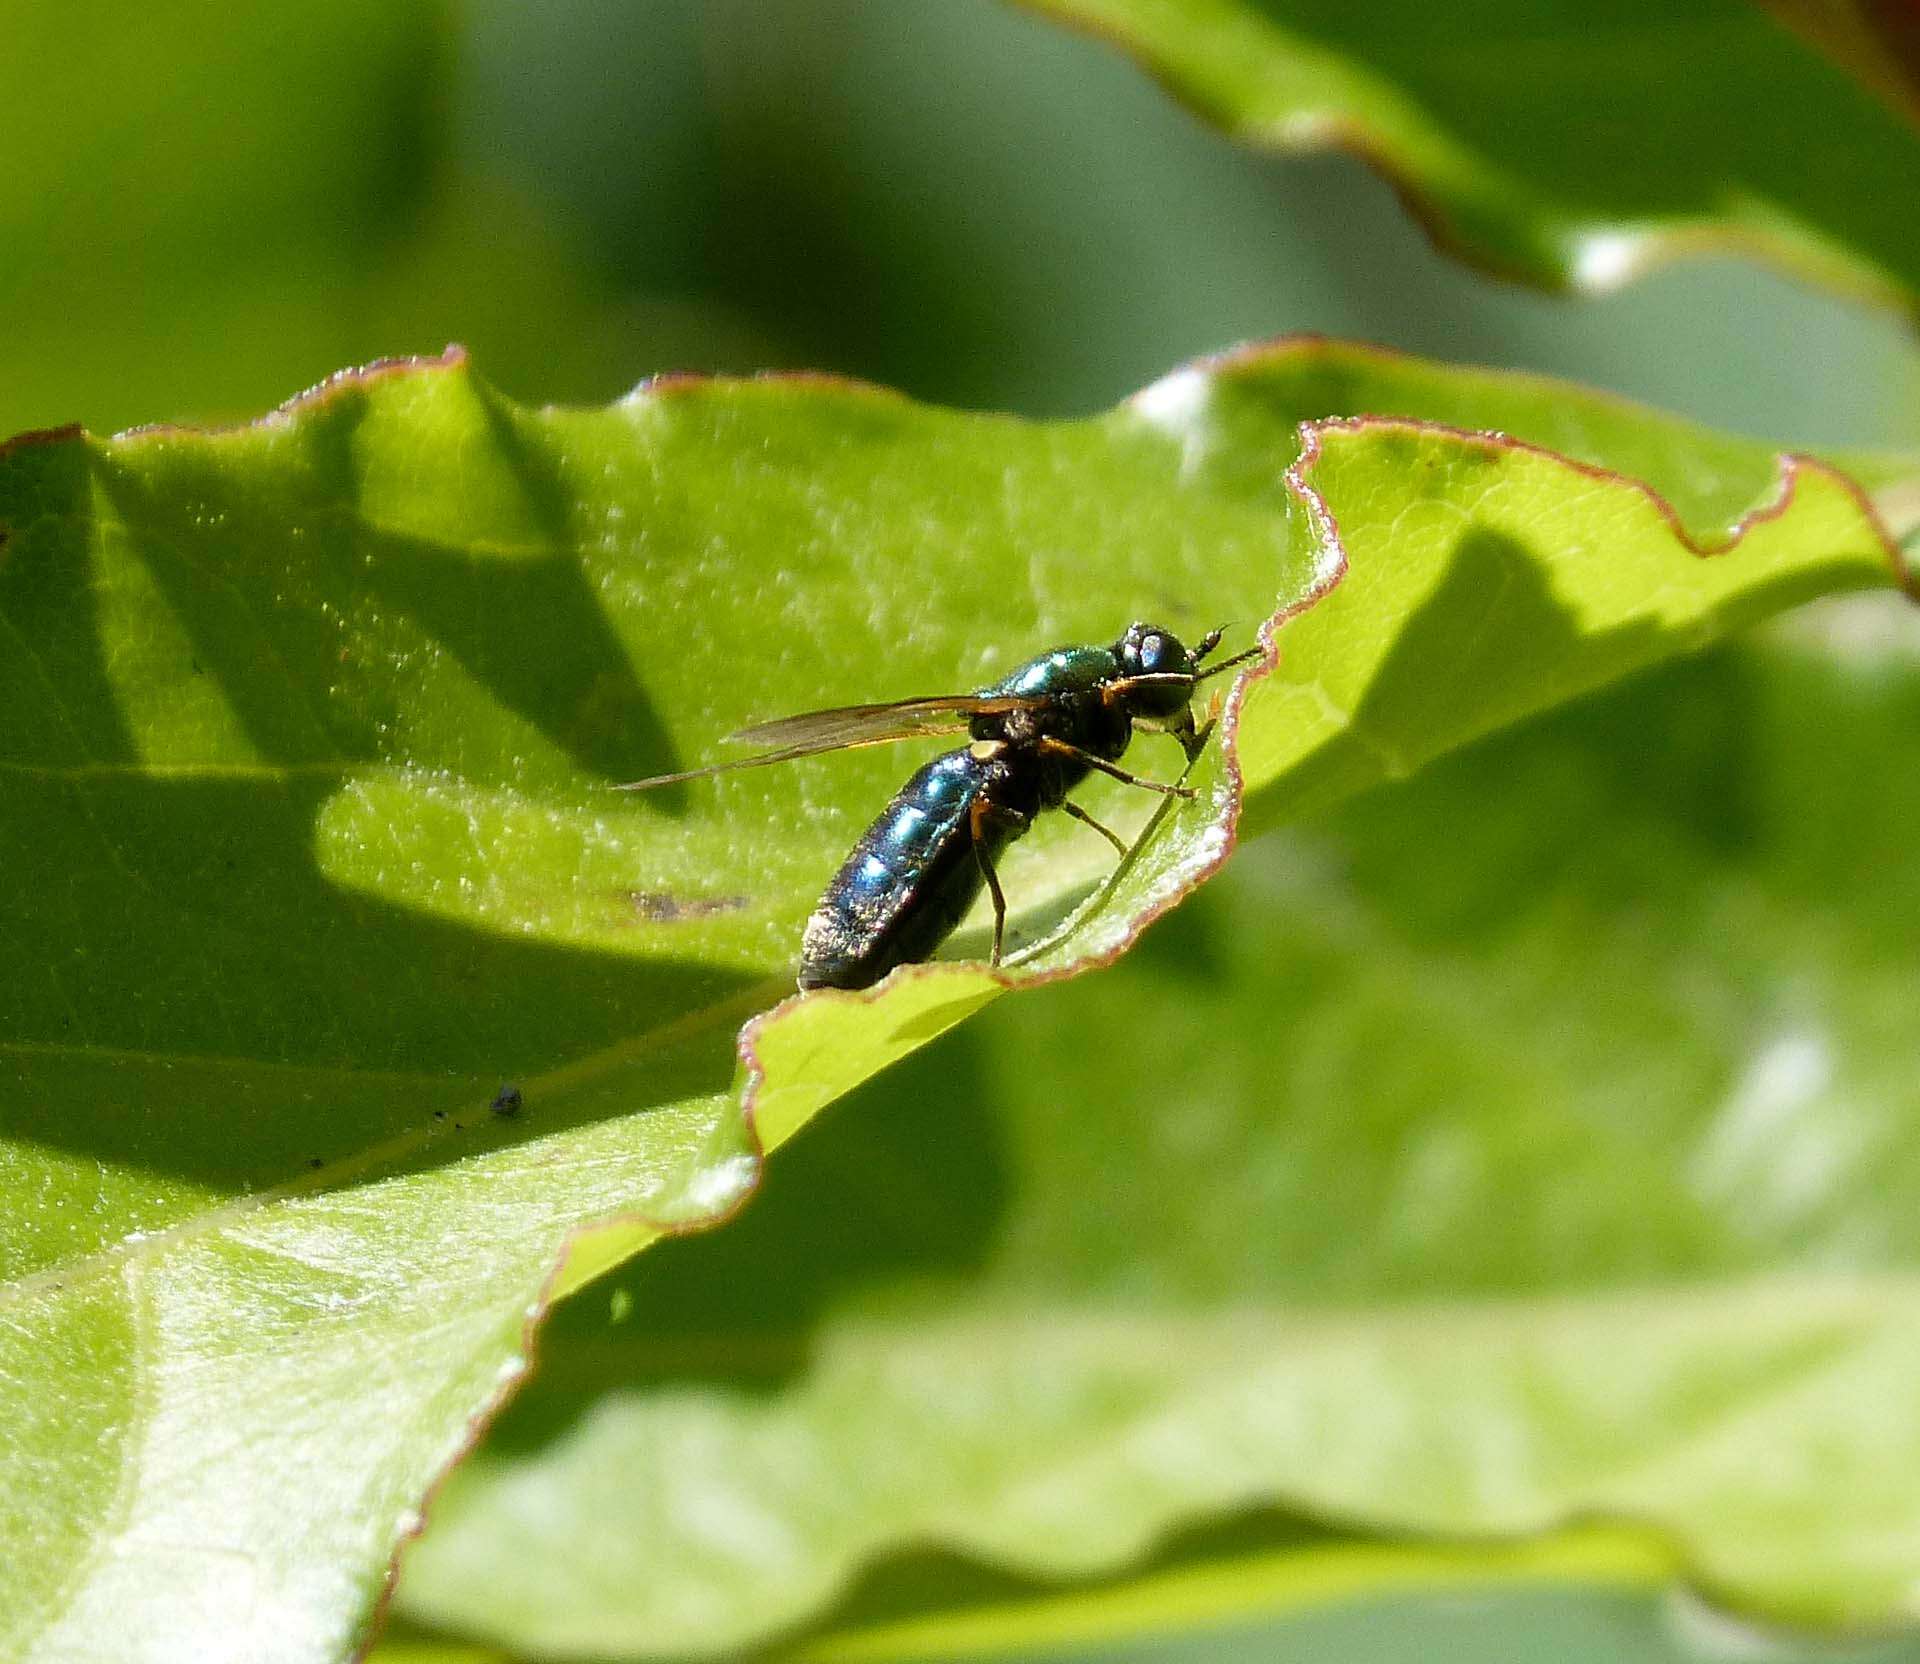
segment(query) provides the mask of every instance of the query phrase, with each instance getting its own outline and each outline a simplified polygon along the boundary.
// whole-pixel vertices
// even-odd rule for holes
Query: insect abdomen
[[[927,958],[960,921],[979,895],[983,880],[973,849],[972,811],[988,784],[990,766],[963,748],[935,758],[912,777],[860,839],[828,887],[804,930],[799,986],[869,987],[898,964]],[[1017,834],[1012,827],[997,819],[982,826],[991,859]]]

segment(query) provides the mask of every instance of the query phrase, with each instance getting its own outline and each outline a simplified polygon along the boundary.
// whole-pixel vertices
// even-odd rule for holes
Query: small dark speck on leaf
[[[313,1156],[308,1158],[308,1165],[310,1169],[319,1169],[324,1165],[323,1158],[319,1156]]]
[[[437,1120],[446,1120],[448,1111],[443,1110],[435,1110],[432,1117]]]
[[[515,1116],[523,1106],[523,1096],[519,1087],[509,1084],[501,1087],[489,1106],[493,1112],[503,1117]]]
[[[633,890],[627,892],[627,898],[636,915],[649,922],[667,923],[688,921],[742,909],[749,903],[746,896],[697,896],[683,897],[664,892]]]

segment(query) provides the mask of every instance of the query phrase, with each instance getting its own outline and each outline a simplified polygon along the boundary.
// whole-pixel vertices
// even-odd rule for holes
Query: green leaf
[[[1636,0],[1599,9],[1568,0],[1546,5],[1487,0],[1439,9],[1409,3],[1353,5],[1330,0],[1024,0],[1033,9],[1116,42],[1207,118],[1246,141],[1296,152],[1334,147],[1355,151],[1392,177],[1443,243],[1494,271],[1546,286],[1607,291],[1664,258],[1715,247],[1765,256],[1830,285],[1910,310],[1920,298],[1920,247],[1911,234],[1909,206],[1920,197],[1920,131],[1749,0]]]
[[[974,1657],[1079,1657],[1090,1647],[1177,1645],[1177,1635],[1224,1658],[1351,1657],[1347,1649],[1307,1650],[1285,1621],[1325,1624],[1350,1614],[1358,1631],[1397,1601],[1518,1615],[1530,1596],[1557,1595],[1562,1606],[1601,1596],[1647,1599],[1660,1593],[1672,1575],[1671,1557],[1628,1533],[1586,1527],[1547,1539],[1470,1545],[1324,1538],[1263,1548],[1211,1540],[1133,1577],[1106,1582],[1000,1588],[934,1611],[837,1622],[776,1655],[799,1664],[895,1664]],[[1348,1643],[1360,1657],[1371,1657],[1356,1637]]]
[[[0,83],[9,165],[0,176],[0,315],[7,319],[6,373],[0,384],[0,431],[83,416],[115,426],[176,411],[184,387],[198,410],[249,410],[300,374],[318,374],[351,350],[373,277],[418,218],[433,186],[435,102],[426,90],[453,43],[444,9],[414,0],[341,0],[291,21],[283,9],[181,0],[140,10],[26,4],[10,7]]]
[[[1243,777],[1264,815],[1350,787],[1813,592],[1887,581],[1884,536],[1846,477],[1567,389],[1304,342],[1184,371],[1102,419],[1046,425],[942,411],[830,379],[662,383],[605,410],[525,412],[451,361],[350,375],[245,430],[37,437],[0,449],[0,869],[9,874],[0,1039],[14,1087],[0,1106],[0,1193],[12,1219],[1,1268],[0,1563],[14,1569],[0,1643],[24,1657],[115,1656],[131,1630],[157,1651],[197,1648],[213,1627],[249,1660],[331,1656],[362,1634],[423,1497],[517,1380],[544,1303],[658,1236],[723,1218],[757,1181],[760,1157],[834,1097],[1019,982],[1108,958],[1227,855]],[[609,783],[702,760],[741,721],[811,705],[974,685],[1048,642],[1107,638],[1141,612],[1189,629],[1296,609],[1341,573],[1350,575],[1286,636],[1286,669],[1226,715],[1185,804],[1065,934],[1043,935],[1112,864],[1070,823],[1037,832],[1010,871],[1028,965],[998,978],[976,963],[925,967],[869,997],[810,997],[734,1033],[788,990],[793,943],[822,878],[900,776],[902,759],[869,752],[628,798]],[[1702,538],[1762,502],[1734,553],[1701,561],[1642,484],[1594,470],[1630,463]],[[1403,420],[1297,428],[1330,412],[1370,409],[1529,434],[1585,460]],[[1477,616],[1471,686],[1443,623],[1494,559],[1502,590]],[[1119,786],[1089,799],[1120,825],[1142,822]],[[508,1082],[525,1107],[490,1112]],[[1527,647],[1550,624],[1550,662]]]
[[[1596,1517],[1654,1533],[1663,1544],[1566,1539],[1539,1562],[1572,1577],[1658,1577],[1664,1560],[1723,1602],[1812,1625],[1911,1622],[1920,1503],[1920,1089],[1912,1066],[1920,776],[1895,766],[1920,724],[1920,628],[1882,608],[1829,621],[1851,662],[1796,644],[1674,666],[1254,849],[1108,975],[1012,1000],[860,1093],[776,1166],[756,1207],[725,1234],[663,1248],[601,1290],[557,1312],[536,1380],[442,1501],[401,1587],[409,1611],[543,1653],[630,1657],[730,1649],[815,1616],[864,1568],[927,1544],[1033,1579],[1087,1578],[1130,1566],[1170,1529],[1272,1505],[1429,1542],[1371,1553],[1306,1544],[1260,1562],[1220,1550],[1085,1606],[1072,1593],[830,1630],[818,1656],[940,1656],[1241,1616],[1250,1604],[1500,1576],[1504,1549],[1454,1550],[1430,1538],[1529,1534]]]
[[[1920,39],[1914,38],[1909,21],[1877,0],[1762,0],[1772,12],[1860,80],[1893,109],[1920,121]]]
[[[706,297],[656,301],[622,290],[604,251],[582,253],[579,228],[545,194],[493,167],[501,112],[486,101],[488,43],[475,15],[437,0],[333,0],[292,13],[269,1],[181,0],[136,10],[32,0],[9,6],[0,87],[8,167],[0,175],[0,314],[6,321],[0,433],[75,420],[110,429],[161,418],[238,419],[305,379],[399,343],[437,345],[455,335],[483,351],[493,375],[513,386],[607,393],[630,363],[766,363],[782,350]]]
[[[1759,1658],[1770,1664],[1913,1664],[1917,1652],[1911,1638],[1881,1637],[1838,1644],[1829,1637],[1762,1632],[1666,1588],[1624,1587],[1604,1564],[1598,1583],[1574,1582],[1546,1546],[1485,1547],[1473,1553],[1404,1547],[1332,1551],[1271,1569],[1270,1608],[1214,1618],[1184,1610],[1187,1595],[1212,1592],[1203,1584],[1163,1587],[1153,1578],[1142,1592],[1151,1603],[1172,1597],[1164,1622],[1134,1610],[1130,1586],[1044,1600],[1025,1644],[1010,1640],[1027,1611],[984,1612],[965,1625],[907,1621],[830,1637],[773,1656],[799,1664],[916,1664],[976,1658],[1056,1664],[1270,1664],[1274,1661],[1338,1660],[1342,1664],[1422,1664],[1426,1659],[1555,1659],[1567,1664],[1711,1664],[1730,1658]],[[1342,1586],[1377,1563],[1386,1574],[1379,1589],[1357,1598]],[[506,1664],[505,1659],[459,1657],[429,1664]],[[378,1654],[374,1664],[403,1664]]]

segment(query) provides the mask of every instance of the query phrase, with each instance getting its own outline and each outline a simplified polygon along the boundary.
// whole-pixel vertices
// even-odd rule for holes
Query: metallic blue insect
[[[1191,760],[1198,756],[1208,732],[1195,724],[1192,701],[1198,682],[1258,655],[1256,648],[1202,668],[1223,633],[1214,629],[1191,651],[1168,630],[1137,621],[1113,644],[1063,647],[1041,655],[977,692],[814,711],[749,727],[729,738],[771,748],[752,757],[633,782],[620,789],[645,789],[735,769],[776,763],[851,747],[966,729],[971,743],[935,758],[913,775],[863,835],[830,883],[804,930],[798,986],[869,987],[898,965],[928,958],[987,888],[994,908],[993,963],[1001,958],[1006,908],[995,862],[1043,810],[1061,809],[1103,834],[1124,857],[1125,843],[1067,796],[1094,770],[1155,793],[1192,797],[1191,789],[1141,778],[1116,766],[1139,724],[1172,734]]]

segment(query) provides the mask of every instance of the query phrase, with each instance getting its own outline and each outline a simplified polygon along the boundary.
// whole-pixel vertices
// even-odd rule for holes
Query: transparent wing
[[[770,765],[844,749],[963,731],[974,716],[1036,707],[1046,700],[1027,696],[965,694],[823,709],[752,725],[728,736],[729,741],[775,747],[756,755],[626,783],[614,789],[642,790],[741,769]]]
[[[961,694],[822,709],[748,726],[727,737],[732,742],[825,750],[951,731],[966,727],[973,716],[1033,708],[1047,703],[1044,696]]]

